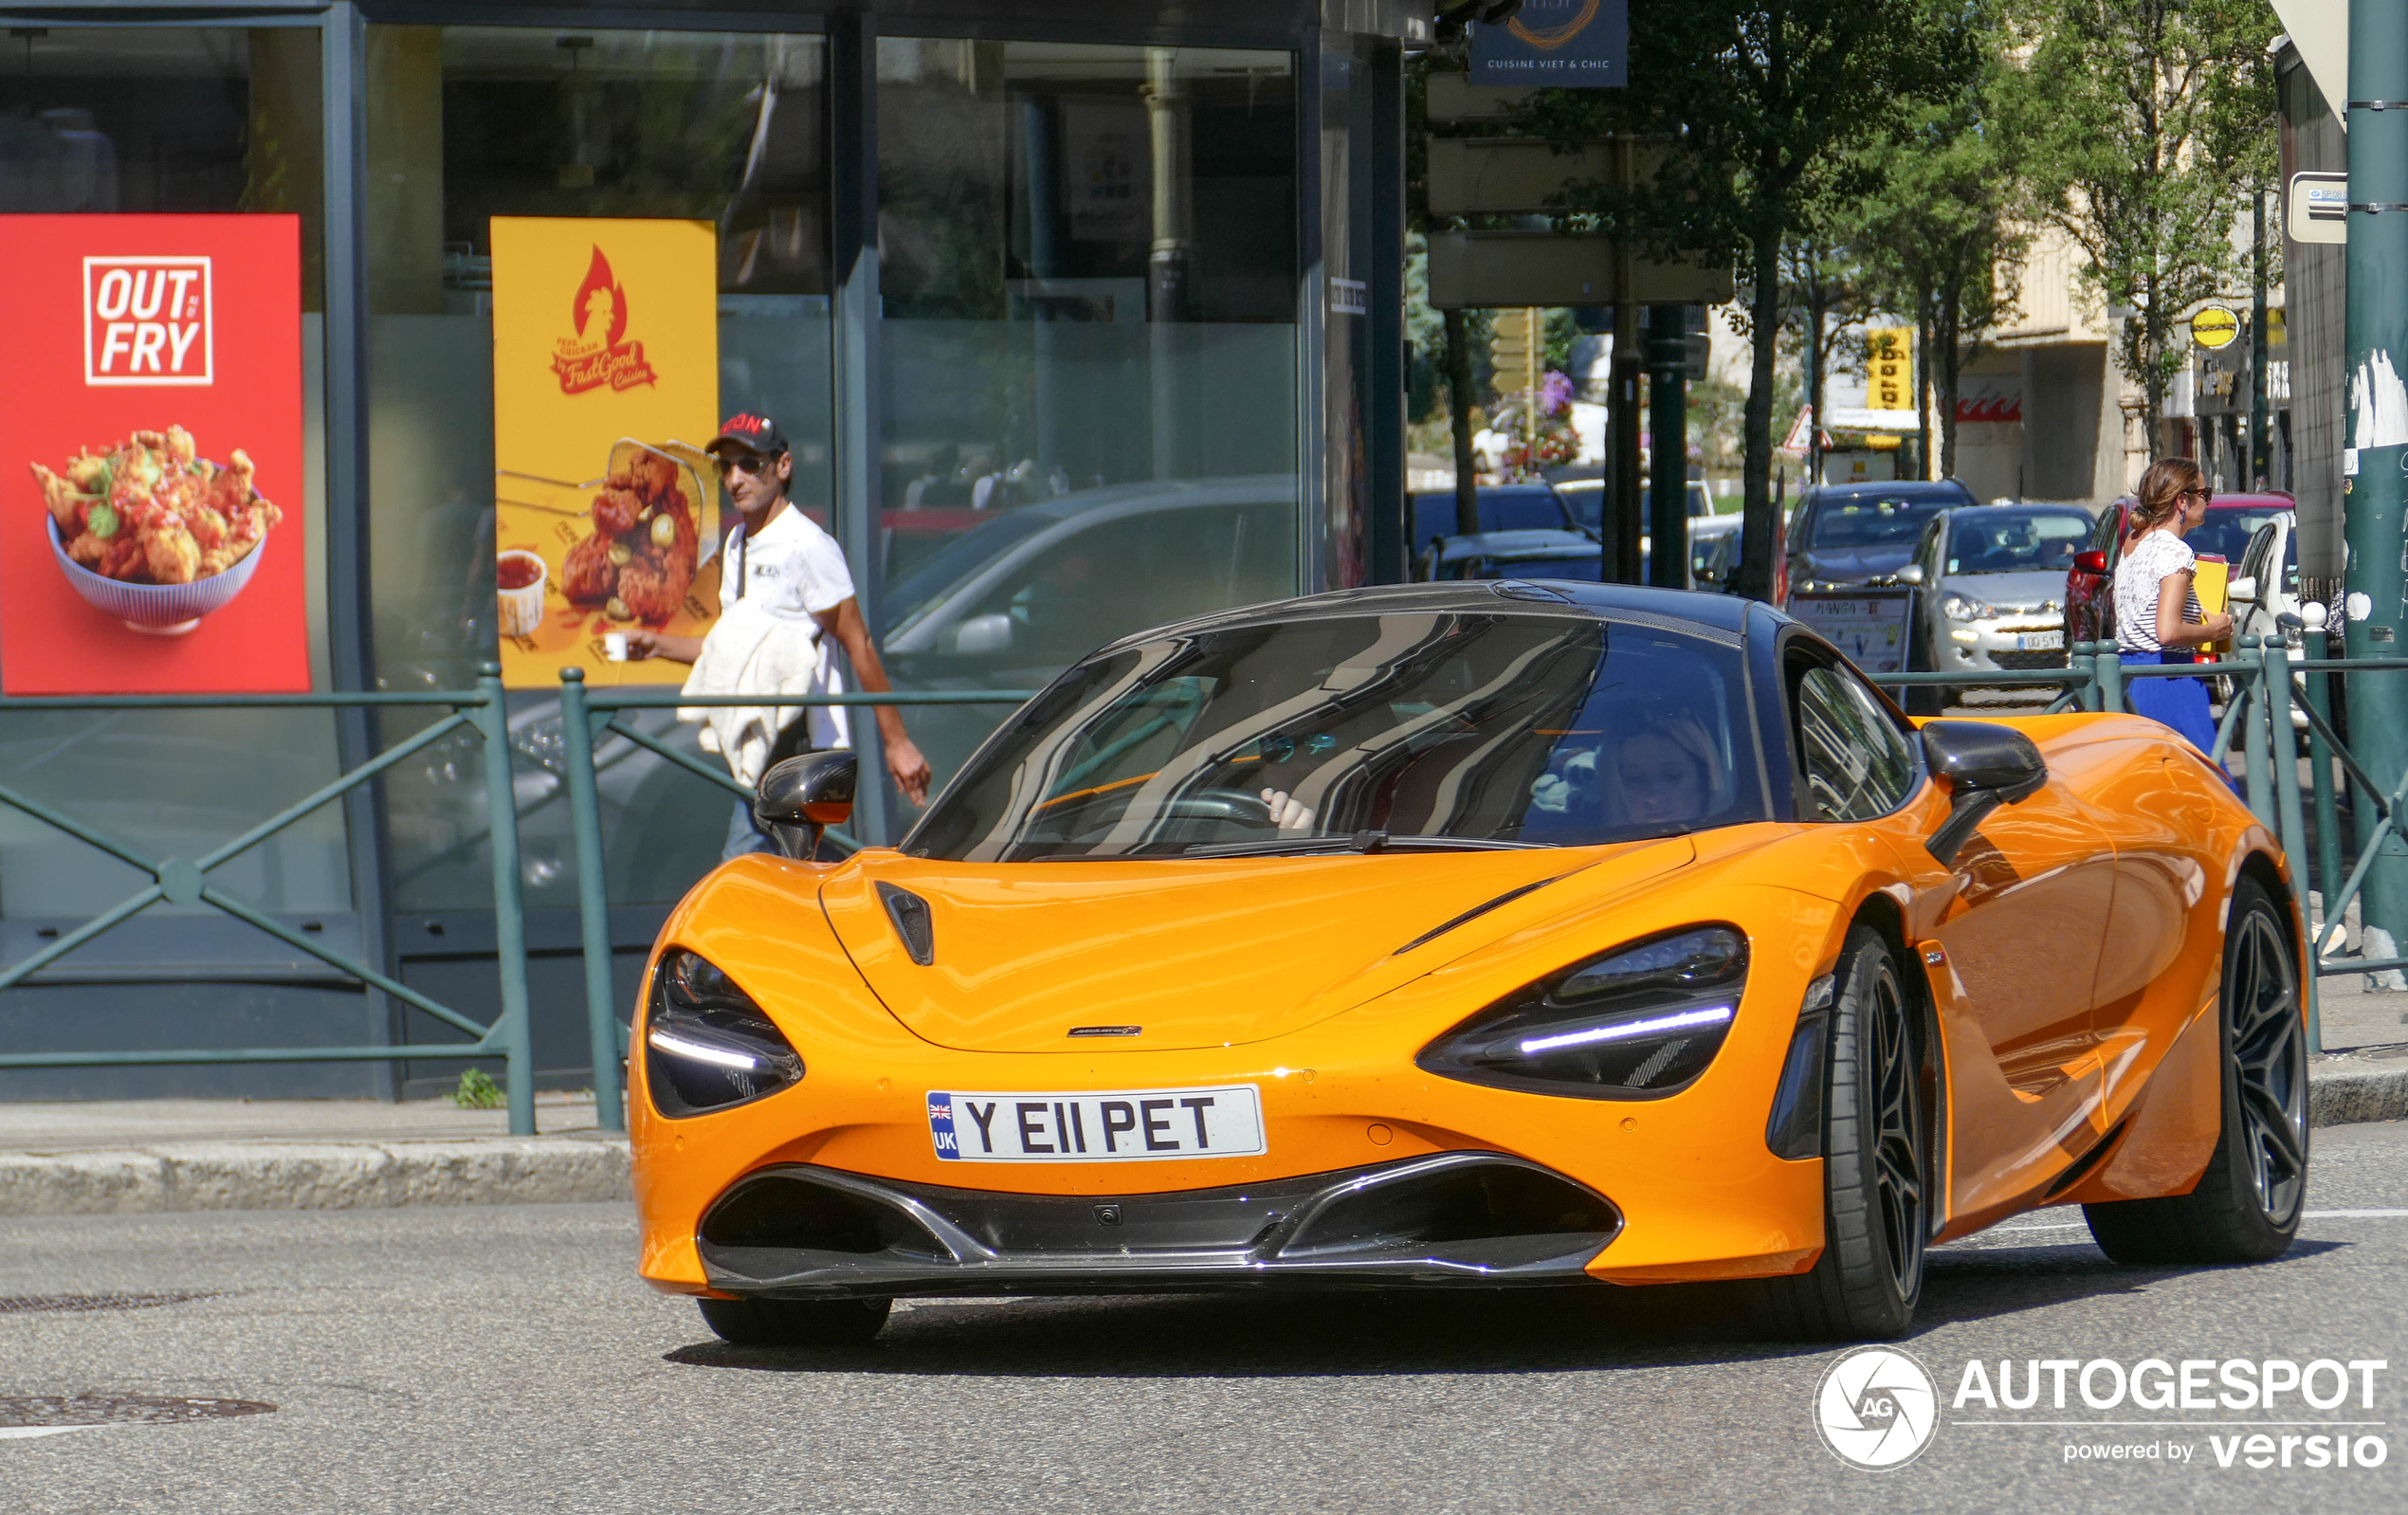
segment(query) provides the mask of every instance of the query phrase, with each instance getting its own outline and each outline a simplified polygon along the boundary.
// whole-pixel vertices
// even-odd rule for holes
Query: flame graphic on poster
[[[629,301],[601,248],[595,244],[587,272],[575,294],[571,307],[575,335],[558,339],[551,363],[564,393],[578,393],[607,385],[618,391],[657,383],[657,375],[644,357],[642,342],[623,342],[629,318]]]

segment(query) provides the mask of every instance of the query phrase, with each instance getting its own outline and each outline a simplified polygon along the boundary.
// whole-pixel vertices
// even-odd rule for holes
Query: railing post
[[[2244,747],[2244,775],[2247,803],[2261,824],[2273,831],[2276,821],[2268,764],[2264,658],[2256,636],[2240,636],[2235,638],[2234,659],[2247,666],[2247,673],[2232,678],[2233,698],[2249,702],[2242,713],[2240,734]]]
[[[2076,710],[2088,712],[2094,709],[2096,672],[2093,643],[2074,640],[2068,645],[2068,670],[2073,681],[2068,686],[2068,691],[2072,697]]]
[[[505,1082],[510,1135],[536,1135],[529,1002],[520,864],[506,702],[498,662],[479,664],[479,702],[473,716],[483,738],[490,849],[494,881],[494,911],[502,1012],[493,1031],[506,1056]]]
[[[2332,750],[2320,732],[2311,727],[2309,741],[2312,791],[2316,831],[2315,885],[2323,902],[2329,906],[2341,883],[2338,820]],[[2306,675],[2308,705],[2328,726],[2331,720],[2331,674],[2313,670]]]
[[[563,749],[577,873],[581,948],[597,1128],[606,1131],[626,1130],[622,1073],[614,999],[606,867],[593,755],[593,728],[583,668],[572,666],[560,669]]]
[[[2303,923],[2307,923],[2305,827],[2299,789],[2297,746],[2291,721],[2290,681],[2287,634],[2278,632],[2264,639],[2259,678],[2268,728],[2279,839],[2289,865]],[[2304,998],[2308,1050],[2311,1054],[2321,1052],[2319,993],[2312,960],[2303,964],[2301,991]]]
[[[2126,713],[2124,696],[2124,668],[2119,649],[2110,644],[2095,660],[2097,690],[2103,711],[2109,713]]]

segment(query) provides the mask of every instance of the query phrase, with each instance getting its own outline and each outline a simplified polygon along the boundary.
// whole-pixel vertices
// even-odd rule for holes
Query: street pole
[[[1612,437],[1614,482],[1612,520],[1613,581],[1634,584],[1640,580],[1641,491],[1641,431],[1644,424],[1640,409],[1643,338],[1638,304],[1624,301],[1614,306],[1614,344],[1611,356]]]
[[[1687,549],[1686,343],[1686,306],[1660,304],[1649,307],[1649,329],[1646,352],[1649,375],[1651,446],[1649,583],[1658,587],[1687,589],[1688,554]]]
[[[2349,0],[2345,377],[2347,382],[2344,460],[2347,658],[2395,658],[2408,650],[2399,632],[2408,614],[2402,596],[2403,497],[2408,495],[2408,393],[2401,382],[2408,366],[2408,0]],[[2360,672],[2348,675],[2349,742],[2380,783],[2395,785],[2408,760],[2408,680],[2397,672]],[[2362,909],[2367,956],[2392,958],[2408,927],[2408,848],[2387,832],[2366,877]],[[2362,844],[2374,805],[2357,804]]]
[[[2267,372],[2269,343],[2268,325],[2268,272],[2265,245],[2265,193],[2262,187],[2253,188],[2253,312],[2251,331],[2251,421],[2248,489],[2268,488],[2271,476]]]

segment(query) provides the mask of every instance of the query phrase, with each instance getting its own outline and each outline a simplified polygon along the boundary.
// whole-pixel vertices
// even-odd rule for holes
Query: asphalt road
[[[1750,1342],[1708,1299],[1662,1291],[1252,1300],[1203,1297],[922,1305],[899,1311],[877,1344],[828,1354],[745,1353],[716,1344],[688,1303],[653,1296],[632,1277],[630,1212],[621,1205],[13,1220],[0,1230],[0,1420],[12,1396],[183,1396],[272,1403],[272,1414],[0,1439],[0,1507],[10,1511],[286,1510],[1183,1510],[1236,1505],[1269,1510],[2257,1509],[2271,1501],[2331,1511],[2402,1509],[2408,1493],[2408,1123],[2319,1131],[2310,1206],[2315,1214],[2287,1258],[2256,1269],[2120,1270],[2089,1246],[2075,1211],[2048,1211],[1935,1254],[1920,1327],[1903,1345],[1940,1380],[1939,1425],[1919,1461],[1879,1473],[1842,1465],[1814,1430],[1817,1385],[1839,1351]],[[2289,1395],[2275,1412],[2088,1410],[1953,1408],[1967,1360],[2384,1360],[2372,1404],[2314,1411]],[[2267,1419],[2371,1422],[2389,1460],[2381,1468],[2219,1467],[2215,1444]],[[210,1293],[135,1309],[62,1310],[58,1295]],[[2068,1446],[2155,1445],[2154,1460],[2067,1463]],[[1967,1423],[2017,1418],[2080,1421],[2075,1427]]]

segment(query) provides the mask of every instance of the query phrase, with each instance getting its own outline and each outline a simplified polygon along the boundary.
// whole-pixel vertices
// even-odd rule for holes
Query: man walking
[[[728,612],[742,600],[755,613],[799,626],[820,652],[812,692],[841,692],[842,682],[826,651],[827,638],[844,647],[862,690],[885,693],[892,688],[864,621],[841,546],[786,498],[794,465],[786,438],[774,419],[750,411],[729,418],[706,449],[721,463],[727,490],[742,520],[726,542],[721,558],[721,618],[711,636],[732,624]],[[874,706],[887,770],[898,789],[916,806],[924,804],[931,772],[893,705]],[[646,629],[627,633],[630,659],[660,657],[688,664],[701,663],[710,639],[675,635]],[[795,721],[815,739],[812,746],[848,746],[850,739],[843,706],[815,707]],[[772,849],[753,820],[749,805],[739,802],[724,857]],[[739,685],[729,692],[775,695],[778,690]],[[740,778],[747,776],[731,747],[726,754]]]

